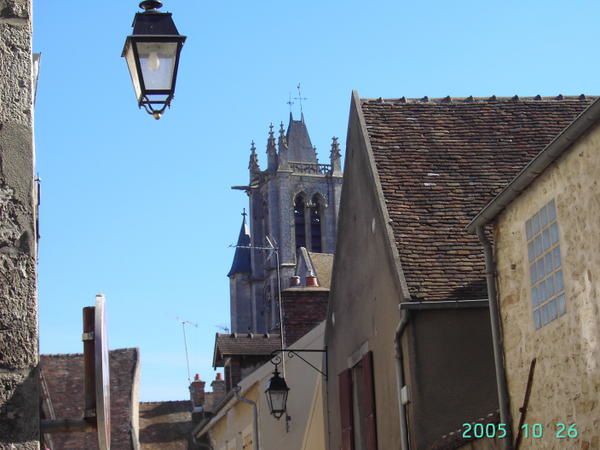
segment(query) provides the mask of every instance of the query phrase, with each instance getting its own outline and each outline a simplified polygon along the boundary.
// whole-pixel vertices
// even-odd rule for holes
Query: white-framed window
[[[566,313],[566,302],[559,241],[559,232],[555,202],[552,200],[526,222],[526,234],[528,250],[528,259],[531,287],[531,296],[534,326],[538,329]]]

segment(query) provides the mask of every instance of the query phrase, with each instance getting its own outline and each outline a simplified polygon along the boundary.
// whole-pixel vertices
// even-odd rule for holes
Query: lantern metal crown
[[[133,23],[133,33],[127,37],[123,49],[122,56],[126,59],[139,108],[143,108],[156,119],[159,119],[165,110],[169,106],[174,96],[180,53],[187,36],[180,35],[173,21],[171,13],[164,13],[157,10],[162,7],[162,2],[155,0],[145,0],[138,5],[145,11],[136,13]]]

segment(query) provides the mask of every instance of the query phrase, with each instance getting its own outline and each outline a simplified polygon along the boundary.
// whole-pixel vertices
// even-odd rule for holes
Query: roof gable
[[[377,100],[361,99],[360,106],[391,223],[405,278],[412,300],[478,299],[486,297],[483,255],[477,238],[464,230],[471,218],[532,158],[539,152],[594,99],[583,97],[559,97],[553,98],[514,98],[412,100],[402,99]]]
[[[225,358],[231,356],[269,356],[273,351],[281,348],[281,339],[279,334],[256,334],[252,333],[240,334],[236,333],[226,334],[222,334],[216,333],[215,346],[213,358],[213,367],[218,367],[217,364],[223,364]]]

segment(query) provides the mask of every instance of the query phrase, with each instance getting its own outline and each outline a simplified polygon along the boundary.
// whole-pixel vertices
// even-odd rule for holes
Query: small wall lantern
[[[127,37],[122,54],[125,58],[128,66],[139,108],[143,107],[151,115],[158,120],[170,103],[174,95],[180,54],[186,37],[179,34],[170,13],[162,13],[157,10],[162,7],[162,2],[155,0],[145,0],[138,5],[145,11],[136,13],[133,23],[133,34]]]
[[[276,419],[280,419],[286,411],[286,407],[289,388],[284,378],[280,377],[279,373],[276,366],[272,377],[269,382],[269,385],[265,392],[267,398],[267,402],[271,413]]]

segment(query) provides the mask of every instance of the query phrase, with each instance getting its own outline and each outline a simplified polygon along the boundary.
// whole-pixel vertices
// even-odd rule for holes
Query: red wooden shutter
[[[377,436],[376,413],[373,365],[373,356],[371,351],[370,351],[364,355],[361,362],[362,366],[362,372],[364,383],[362,391],[363,395],[361,400],[362,404],[364,431],[367,450],[377,450]]]
[[[338,377],[339,387],[340,416],[341,420],[341,450],[354,450],[353,427],[353,409],[352,380],[351,369],[347,369],[340,373]]]

